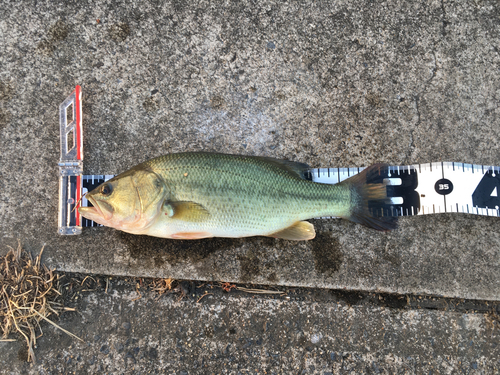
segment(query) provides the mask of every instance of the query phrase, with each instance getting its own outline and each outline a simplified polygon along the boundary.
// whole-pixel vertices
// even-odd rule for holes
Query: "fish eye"
[[[101,194],[106,196],[111,194],[112,190],[111,186],[108,184],[104,184],[101,189]]]

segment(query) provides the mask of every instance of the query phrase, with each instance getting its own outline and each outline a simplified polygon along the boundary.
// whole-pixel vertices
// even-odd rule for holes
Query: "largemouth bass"
[[[305,179],[305,172],[310,168],[305,164],[263,157],[245,156],[200,152],[171,154],[155,158],[138,165],[104,183],[85,196],[94,207],[79,207],[81,215],[100,224],[130,233],[175,239],[196,239],[212,237],[230,237],[267,236],[292,240],[308,240],[315,237],[314,226],[305,220],[316,217],[332,216],[344,218],[380,230],[389,230],[395,228],[396,223],[394,218],[372,216],[368,208],[368,201],[372,205],[387,199],[386,187],[383,183],[372,184],[367,182],[371,175],[378,174],[383,165],[377,164],[336,185],[319,184]]]

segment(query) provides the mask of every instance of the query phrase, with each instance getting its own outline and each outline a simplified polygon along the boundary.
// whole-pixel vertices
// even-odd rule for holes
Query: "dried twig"
[[[204,297],[209,295],[213,295],[213,293],[211,293],[205,292],[197,301],[198,304]]]
[[[252,289],[236,286],[235,289],[245,292],[249,293],[260,294],[278,294],[283,295],[287,293],[283,291],[268,290],[264,289]]]

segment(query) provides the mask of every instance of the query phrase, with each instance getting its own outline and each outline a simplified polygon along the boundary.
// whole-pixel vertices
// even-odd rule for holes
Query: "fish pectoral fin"
[[[309,240],[315,238],[315,231],[314,226],[310,223],[306,221],[301,221],[294,224],[293,225],[273,234],[269,235],[269,237],[279,238],[289,240]]]
[[[187,201],[165,201],[162,208],[166,215],[172,218],[185,221],[192,222],[200,222],[208,218],[210,214],[204,206],[195,202]]]
[[[170,238],[175,239],[190,240],[208,238],[213,237],[212,233],[206,232],[179,232],[179,233],[172,234]]]

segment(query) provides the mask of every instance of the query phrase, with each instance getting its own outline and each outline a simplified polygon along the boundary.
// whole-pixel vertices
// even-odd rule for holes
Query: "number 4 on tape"
[[[375,216],[407,216],[451,212],[456,212],[500,217],[500,167],[477,165],[453,162],[439,162],[404,166],[390,166],[380,170],[380,175],[367,183],[385,183],[389,198],[381,209],[379,203],[369,203],[369,208]],[[92,190],[109,179],[114,175],[82,175],[83,167],[82,129],[81,118],[81,90],[78,85],[75,90],[60,106],[61,152],[61,159],[59,164],[60,174],[59,217],[59,234],[80,234],[82,227],[101,226],[80,216],[77,209],[80,204],[86,206],[91,204],[84,198],[80,200],[81,194]],[[314,182],[332,184],[340,182],[362,171],[365,168],[311,168],[308,178]]]

